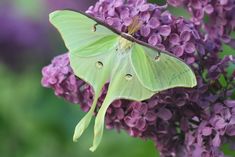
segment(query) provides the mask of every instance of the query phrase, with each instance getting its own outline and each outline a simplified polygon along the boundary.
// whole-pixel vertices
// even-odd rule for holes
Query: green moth
[[[76,126],[73,140],[76,141],[88,126],[94,113],[99,96],[104,85],[109,82],[107,94],[101,107],[99,110],[95,120],[93,145],[90,149],[91,151],[95,151],[101,141],[104,127],[105,113],[111,103],[117,99],[127,99],[137,101],[142,101],[148,99],[158,92],[175,87],[193,87],[197,84],[195,75],[189,66],[173,55],[167,52],[160,53],[156,48],[136,39],[132,36],[140,27],[137,18],[133,19],[133,23],[128,29],[128,33],[119,32],[101,21],[84,13],[66,10],[62,11],[56,11],[50,14],[50,22],[56,27],[63,37],[65,44],[69,51],[70,63],[75,75],[87,82],[92,86],[95,94],[94,95],[93,103],[90,110]]]

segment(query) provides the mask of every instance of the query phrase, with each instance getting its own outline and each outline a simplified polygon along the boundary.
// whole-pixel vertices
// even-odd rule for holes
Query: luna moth
[[[197,83],[195,75],[191,68],[181,60],[167,52],[160,52],[157,48],[134,38],[133,35],[139,29],[141,24],[134,18],[132,23],[128,28],[128,33],[120,32],[104,23],[102,21],[84,13],[67,10],[62,10],[60,11],[56,11],[50,14],[50,21],[59,31],[69,51],[70,64],[76,76],[83,80],[92,86],[94,91],[94,95],[93,102],[89,111],[80,121],[77,125],[75,129],[73,140],[77,141],[89,124],[92,118],[98,99],[105,84],[109,82],[107,94],[98,112],[95,120],[93,146],[89,149],[94,152],[101,141],[103,133],[105,116],[106,111],[111,103],[115,100],[120,99],[125,99],[137,101],[142,101],[148,99],[158,92],[175,87],[194,87]]]

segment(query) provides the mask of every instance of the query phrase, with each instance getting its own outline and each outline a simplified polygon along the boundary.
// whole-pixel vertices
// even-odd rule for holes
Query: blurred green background
[[[80,109],[78,105],[71,104],[55,96],[52,90],[44,88],[40,85],[42,67],[50,63],[53,56],[66,52],[64,45],[58,34],[48,22],[48,13],[56,9],[70,8],[82,10],[86,10],[90,5],[95,3],[95,0],[0,0],[0,18],[1,22],[0,31],[0,157],[96,157],[159,157],[158,153],[155,148],[153,142],[133,138],[129,136],[124,132],[118,133],[114,130],[106,130],[104,136],[102,143],[97,151],[92,153],[87,149],[92,145],[93,127],[89,127],[78,143],[73,143],[72,139],[74,128],[79,120],[84,114]],[[183,15],[182,10],[173,10],[175,15]],[[227,46],[227,53],[232,51]],[[157,1],[161,5],[163,1]]]
[[[118,133],[114,130],[106,130],[104,136],[102,143],[97,151],[92,153],[88,150],[92,143],[93,130],[92,125],[85,133],[77,143],[73,143],[72,139],[74,128],[81,117],[85,114],[80,109],[78,105],[71,104],[63,100],[56,97],[51,89],[46,89],[41,86],[41,71],[42,67],[49,64],[51,59],[58,54],[66,52],[64,45],[59,35],[53,27],[48,23],[48,13],[56,9],[71,8],[76,9],[85,10],[96,1],[92,0],[36,0],[0,0],[0,18],[1,22],[0,31],[0,157],[109,157],[131,157],[154,157],[158,156],[154,144],[150,141],[145,141],[128,136],[125,132]],[[35,42],[33,38],[39,38]],[[21,43],[22,39],[27,43]]]

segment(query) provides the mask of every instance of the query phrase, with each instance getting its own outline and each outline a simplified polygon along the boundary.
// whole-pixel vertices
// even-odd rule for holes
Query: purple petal
[[[157,114],[157,116],[166,121],[170,120],[172,118],[172,114],[170,110],[165,108],[160,108]]]
[[[139,111],[142,115],[145,115],[147,113],[148,109],[148,105],[146,103],[142,103]]]
[[[140,6],[146,3],[146,1],[144,0],[132,0],[135,2],[136,6]]]
[[[54,77],[50,77],[48,80],[49,84],[53,85],[57,83],[57,79]]]
[[[203,136],[207,136],[211,135],[212,131],[211,127],[204,127],[202,130],[202,134]]]
[[[218,132],[212,141],[213,146],[215,147],[219,147],[221,143],[220,136]]]
[[[130,17],[130,13],[128,8],[121,8],[120,15],[121,20],[122,19],[129,18]]]
[[[50,66],[46,66],[48,67],[44,67],[42,70],[42,74],[45,75],[50,75],[50,69],[49,71]]]
[[[193,13],[194,17],[197,19],[202,19],[204,16],[204,11],[201,9],[197,10],[196,9]]]
[[[117,18],[113,18],[109,17],[111,18],[107,18],[105,22],[109,25],[111,26],[118,21],[121,21]]]
[[[131,118],[133,117],[127,116],[124,118],[124,122],[128,125],[126,126],[133,127],[135,126],[135,121],[136,123],[135,119]]]
[[[130,26],[132,23],[132,19],[130,18],[127,18],[123,19],[123,24],[126,26]]]
[[[189,41],[191,37],[191,33],[188,31],[184,31],[182,32],[181,32],[180,36],[180,40],[185,42]]]
[[[216,119],[215,123],[215,127],[219,129],[221,129],[225,127],[226,126],[226,122],[223,120],[225,119],[219,118],[217,119]]]
[[[213,107],[213,109],[216,114],[219,113],[221,113],[219,112],[225,108],[221,103],[216,103]]]
[[[112,106],[116,108],[120,108],[122,103],[121,100],[115,100],[112,104]]]
[[[147,112],[147,114],[145,115],[145,119],[148,121],[153,122],[156,120],[157,116],[157,114],[155,112],[151,111]]]
[[[235,125],[231,125],[233,126],[228,126],[226,129],[226,133],[230,136],[235,136]]]
[[[171,34],[169,38],[169,42],[173,45],[179,45],[180,39],[178,34],[174,33],[172,34]]]
[[[209,4],[205,6],[204,9],[207,14],[209,14],[213,13],[214,9],[212,5]]]
[[[131,116],[133,119],[137,119],[141,118],[141,112],[138,110],[134,110],[131,112]]]
[[[188,132],[185,134],[185,141],[188,145],[192,145],[193,144],[195,140],[195,136],[192,135],[192,133]]]
[[[220,4],[222,5],[226,5],[228,2],[228,0],[219,0]]]
[[[151,16],[149,12],[144,12],[140,14],[141,20],[143,20],[143,22],[148,22]]]
[[[235,106],[235,100],[225,100],[224,102],[226,106],[234,108]]]
[[[162,44],[157,44],[156,47],[160,50],[165,51],[166,49],[164,45]],[[161,39],[161,37],[159,38]],[[162,40],[160,40],[160,41],[161,41]]]
[[[122,120],[124,118],[125,114],[123,109],[119,108],[118,110],[117,108],[116,115],[119,120]]]
[[[202,155],[203,150],[202,147],[201,147],[197,144],[195,144],[193,145],[194,149],[192,152],[192,157],[201,157]]]
[[[230,125],[234,125],[235,123],[235,114],[233,114],[229,122]]]
[[[202,9],[202,5],[200,1],[201,0],[191,0],[191,4],[194,9]]]
[[[222,116],[225,120],[226,121],[230,120],[232,116],[229,108],[225,108],[225,109],[221,111],[221,114]]]
[[[167,25],[163,25],[161,26],[160,26],[159,30],[159,34],[166,37],[167,35],[168,37],[171,32],[171,27]]]
[[[160,23],[158,19],[154,17],[152,18],[151,18],[148,24],[150,27],[150,28],[154,29],[158,27],[159,27]]]
[[[150,27],[144,26],[142,26],[140,30],[141,35],[145,37],[147,37],[150,33],[151,30]]]
[[[149,8],[149,4],[143,4],[145,5],[141,5],[139,9],[141,12],[147,11]]]
[[[41,83],[43,87],[50,87],[50,83],[48,82],[47,78],[43,77],[45,78],[42,78]]]
[[[185,51],[188,53],[192,53],[195,52],[196,48],[195,50],[195,45],[191,42],[187,42],[189,43],[186,43],[185,47]]]
[[[191,64],[195,63],[195,59],[196,61],[195,57],[188,57],[186,60],[187,64]]]
[[[172,22],[172,18],[171,14],[167,11],[166,11],[161,14],[161,18],[160,19],[163,24],[168,24]]]
[[[135,137],[137,137],[141,135],[141,132],[138,130],[134,128],[132,128],[128,130],[129,135]]]
[[[119,18],[107,18],[106,21],[108,25],[109,23],[109,25],[114,27],[120,31],[121,31],[122,25],[122,24]]]
[[[114,16],[115,14],[115,8],[110,8],[108,11],[108,15],[110,16]]]
[[[136,128],[138,128],[140,130],[144,130],[144,129],[146,126],[146,120],[144,119],[139,119],[136,124]]]
[[[173,55],[174,53],[177,57],[181,57],[184,53],[184,48],[181,46],[176,46],[174,47],[173,47],[171,51],[173,52]]]
[[[161,38],[158,34],[154,34],[150,36],[148,40],[148,43],[154,46],[158,43],[160,42],[159,39],[160,38]]]
[[[123,5],[123,0],[114,0],[114,7],[119,7]]]

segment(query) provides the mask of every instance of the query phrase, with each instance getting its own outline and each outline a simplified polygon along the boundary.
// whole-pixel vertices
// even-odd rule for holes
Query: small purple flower
[[[141,131],[145,131],[147,127],[147,125],[151,125],[151,122],[155,122],[156,118],[157,118],[155,112],[152,111],[148,109],[148,105],[146,103],[134,102],[130,104],[130,107],[133,109],[128,116],[126,116],[124,120],[127,125],[132,128],[135,128]]]
[[[213,6],[209,3],[208,2],[210,1],[206,0],[204,1],[196,0],[192,0],[191,3],[192,8],[196,10],[193,11],[193,13],[195,17],[195,18],[200,19],[202,19],[204,16],[204,12],[208,14],[211,14],[214,10]]]
[[[144,0],[130,0],[126,3],[130,6],[131,6],[132,10],[131,12],[131,16],[135,16],[139,14],[140,12],[144,12],[148,10],[149,8],[150,10],[150,4],[146,3],[146,1]]]
[[[111,1],[108,6],[109,10],[108,11],[108,15],[110,16],[114,16],[115,14],[115,9],[123,5],[123,0],[111,0]]]
[[[150,17],[152,16],[147,12],[145,14],[144,12],[141,16],[142,21],[143,19],[142,23],[143,23],[141,28],[140,30],[140,34],[145,37],[148,37],[152,29],[155,29],[159,27],[160,25],[160,20],[159,22],[158,18],[154,17]]]
[[[106,18],[105,22],[109,24],[109,25],[114,27],[118,29],[119,31],[123,31],[122,30],[123,27],[127,27],[132,23],[132,19],[128,16],[130,16],[130,12],[128,8],[124,7],[126,8],[121,8],[121,7],[117,10],[120,10],[120,14],[119,17],[110,17]]]
[[[191,53],[195,52],[196,49],[194,43],[192,42],[190,42],[191,36],[190,32],[186,31],[184,31],[179,34],[181,35],[175,34],[173,34],[171,35],[169,40],[170,42],[172,52],[177,56],[180,57],[184,54],[184,52],[191,54]]]

